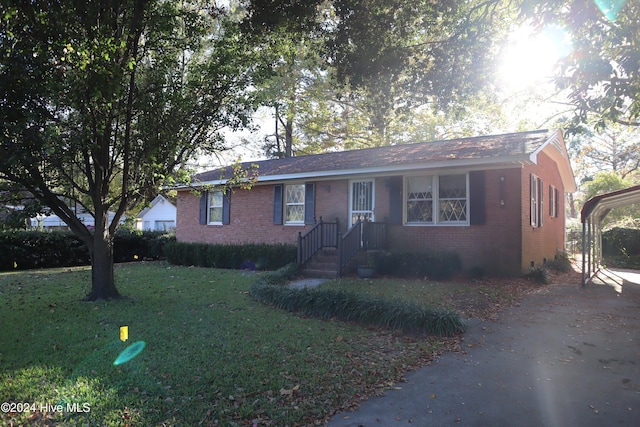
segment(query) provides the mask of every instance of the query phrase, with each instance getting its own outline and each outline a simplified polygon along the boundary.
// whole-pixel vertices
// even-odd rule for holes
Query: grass
[[[465,318],[479,318],[485,320],[493,319],[505,307],[513,304],[520,300],[524,295],[537,288],[532,282],[519,278],[478,280],[471,282],[459,279],[446,282],[389,278],[382,278],[370,281],[351,278],[344,279],[328,282],[322,286],[334,289],[345,289],[360,293],[391,299],[399,297],[426,306],[459,311]]]
[[[116,426],[232,426],[236,425],[279,426],[308,425],[332,415],[335,411],[352,407],[365,397],[382,392],[408,370],[425,364],[456,340],[439,338],[412,337],[377,328],[363,328],[350,323],[303,317],[256,303],[247,293],[256,276],[234,271],[178,267],[162,263],[138,263],[116,265],[117,286],[125,299],[90,303],[80,301],[90,287],[90,271],[86,268],[0,273],[0,366],[0,395],[3,401],[30,403],[32,409],[23,413],[0,413],[1,425]],[[116,357],[128,344],[139,340],[146,341],[146,349],[130,362],[117,366],[112,365]],[[118,339],[121,325],[129,325],[129,341],[125,344]],[[409,298],[415,293],[427,292],[429,288],[419,290],[417,283],[403,288]],[[58,411],[56,405],[68,405],[87,412]],[[335,286],[349,285],[343,281]]]

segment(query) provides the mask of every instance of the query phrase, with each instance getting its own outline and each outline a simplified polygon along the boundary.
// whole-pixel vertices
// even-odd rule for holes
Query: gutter
[[[524,164],[535,163],[529,155],[523,155],[500,158],[445,160],[435,162],[400,165],[378,166],[365,168],[302,172],[287,174],[267,175],[261,176],[258,170],[258,179],[256,184],[308,179],[326,180],[344,177],[386,175],[396,172],[400,173],[410,171],[459,168],[476,169],[494,169],[520,167]],[[224,178],[215,180],[195,182],[190,185],[179,185],[171,188],[177,190],[208,186],[223,185],[227,183],[228,179]]]

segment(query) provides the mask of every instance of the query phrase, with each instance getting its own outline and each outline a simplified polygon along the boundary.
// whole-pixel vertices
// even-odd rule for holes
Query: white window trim
[[[283,196],[282,201],[283,207],[282,211],[283,219],[283,224],[286,225],[300,226],[305,224],[304,219],[304,215],[306,196],[306,188],[305,183],[292,183],[288,184],[283,184]],[[301,186],[303,193],[303,199],[301,203],[291,204],[287,204],[287,188],[292,186]],[[303,218],[299,221],[293,221],[287,219],[287,206],[296,206],[301,205],[303,209]]]
[[[207,225],[223,225],[222,215],[220,221],[211,221],[210,217],[212,208],[219,208],[222,212],[224,204],[224,201],[222,201],[222,204],[218,206],[212,206],[211,204],[213,197],[215,193],[221,193],[222,196],[221,201],[224,197],[224,193],[220,190],[214,190],[209,192],[207,199]]]
[[[537,189],[538,187],[538,177],[532,173],[529,178],[530,184],[530,225],[534,228],[539,226],[539,206],[538,201],[539,197]]]
[[[420,174],[408,175],[404,177],[403,184],[403,225],[408,226],[424,226],[428,227],[439,226],[470,226],[470,205],[469,182],[469,172],[462,173],[438,173]],[[454,175],[465,175],[466,191],[465,195],[466,202],[465,206],[466,210],[465,215],[467,220],[463,221],[440,221],[439,203],[440,199],[439,192],[439,178],[443,176],[451,176]],[[407,222],[408,184],[407,179],[414,176],[428,176],[432,176],[433,181],[432,190],[432,222]]]
[[[533,228],[541,228],[544,223],[545,208],[544,203],[544,195],[546,191],[544,181],[538,176],[534,174],[530,174],[530,223]]]

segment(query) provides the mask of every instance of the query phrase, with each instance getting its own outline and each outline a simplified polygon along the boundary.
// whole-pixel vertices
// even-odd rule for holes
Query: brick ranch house
[[[480,266],[493,274],[517,275],[554,258],[556,251],[565,246],[565,194],[577,190],[561,130],[543,130],[528,132],[418,143],[268,160],[242,164],[243,169],[257,164],[257,183],[249,190],[224,188],[232,168],[212,170],[194,176],[191,187],[178,187],[176,235],[178,241],[212,243],[296,243],[299,237],[309,232],[318,221],[338,223],[340,237],[361,218],[384,225],[384,250],[455,251],[460,255],[464,269]],[[198,196],[192,188],[205,189]]]

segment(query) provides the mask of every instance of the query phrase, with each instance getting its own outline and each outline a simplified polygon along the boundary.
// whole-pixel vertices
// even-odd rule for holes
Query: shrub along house
[[[305,264],[316,250],[323,247],[337,247],[342,258],[341,270],[351,256],[364,246],[395,251],[456,251],[465,269],[480,267],[493,274],[518,274],[554,258],[557,250],[564,248],[565,230],[564,195],[577,189],[562,134],[558,129],[537,131],[391,146],[253,162],[257,169],[257,183],[249,190],[223,187],[232,172],[230,167],[197,174],[191,186],[178,188],[176,234],[178,241],[210,243],[287,243],[299,245],[299,263]],[[198,195],[193,187],[201,189]]]

